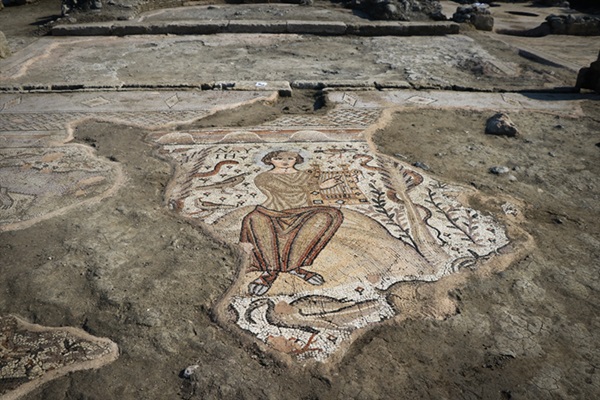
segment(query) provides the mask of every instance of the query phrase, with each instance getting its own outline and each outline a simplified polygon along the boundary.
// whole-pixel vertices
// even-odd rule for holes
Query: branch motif
[[[374,209],[379,213],[385,216],[387,220],[386,223],[393,226],[397,227],[400,231],[398,239],[414,249],[420,254],[422,255],[414,239],[411,234],[410,226],[405,216],[401,215],[399,208],[388,210],[386,207],[387,203],[386,200],[386,196],[384,192],[371,183],[370,185],[373,196],[372,199]]]
[[[448,228],[456,230],[462,233],[463,237],[462,240],[469,241],[479,246],[478,240],[479,238],[478,228],[479,230],[478,219],[479,215],[474,210],[457,208],[453,206],[444,206],[443,203],[435,196],[442,196],[428,187],[428,198],[426,202],[432,205],[438,212],[444,216],[449,223]]]

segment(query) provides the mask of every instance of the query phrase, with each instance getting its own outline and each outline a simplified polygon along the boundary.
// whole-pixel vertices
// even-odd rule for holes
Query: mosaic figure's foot
[[[271,287],[278,275],[266,272],[268,273],[263,273],[260,277],[255,280],[248,285],[248,290],[249,294],[257,296],[261,296],[267,293]]]
[[[290,271],[288,272],[291,274],[299,277],[309,283],[313,285],[318,286],[323,285],[325,282],[324,278],[319,274],[298,268],[298,269]]]

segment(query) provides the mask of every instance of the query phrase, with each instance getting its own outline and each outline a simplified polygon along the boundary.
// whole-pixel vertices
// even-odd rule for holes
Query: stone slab
[[[44,89],[60,84],[65,90],[112,88],[208,87],[214,81],[257,81],[320,82],[347,81],[379,83],[405,81],[414,87],[442,89],[456,87],[481,90],[522,90],[536,88],[554,82],[556,86],[568,86],[550,74],[528,72],[510,59],[515,57],[511,49],[491,53],[471,38],[460,35],[427,37],[411,36],[399,40],[395,37],[357,37],[351,36],[329,37],[288,34],[218,34],[177,37],[151,35],[116,37],[45,37],[6,60],[0,61],[0,88]],[[316,56],[316,52],[323,48],[329,49],[326,53]],[[472,67],[473,59],[477,62],[476,68]]]
[[[551,35],[543,37],[524,37],[504,35],[495,37],[495,38],[516,48],[525,57],[534,60],[539,64],[554,65],[558,65],[571,71],[576,72],[581,68],[587,66],[596,59],[599,41],[598,37],[567,36],[565,35]]]
[[[378,109],[384,107],[427,107],[475,110],[520,111],[543,111],[574,116],[582,115],[581,102],[588,100],[600,100],[600,96],[595,94],[529,93],[490,93],[414,90],[392,90],[378,91],[348,92],[332,89],[327,91],[327,99],[334,103],[343,103],[353,107],[364,109]]]

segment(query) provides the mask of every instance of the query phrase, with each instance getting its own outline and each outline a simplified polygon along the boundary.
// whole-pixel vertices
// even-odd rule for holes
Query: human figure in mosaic
[[[240,238],[241,245],[251,256],[250,269],[256,271],[262,271],[261,275],[248,285],[249,294],[262,295],[268,291],[280,273],[288,273],[296,276],[313,285],[322,285],[325,281],[321,275],[307,269],[336,233],[343,220],[342,212],[338,208],[324,205],[312,205],[309,200],[309,193],[319,190],[329,189],[341,184],[341,176],[336,176],[320,182],[312,173],[295,168],[304,162],[304,158],[298,152],[282,151],[272,151],[264,156],[261,161],[266,165],[272,166],[271,170],[258,174],[254,181],[258,189],[266,195],[267,199],[262,205],[258,205],[243,219]]]

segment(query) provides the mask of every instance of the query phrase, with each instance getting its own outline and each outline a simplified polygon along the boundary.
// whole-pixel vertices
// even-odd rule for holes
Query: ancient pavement
[[[402,24],[374,24],[342,9],[263,4],[183,7],[142,13],[131,21],[70,25],[31,43],[0,62],[0,374],[0,399],[327,398],[512,398],[535,399],[593,398],[600,393],[598,338],[599,193],[600,106],[598,94],[575,91],[576,70],[596,58],[589,38],[521,38],[467,30],[431,35],[454,24],[411,24],[420,35],[408,35]],[[520,131],[516,138],[483,134],[486,120],[497,112],[507,113]],[[495,10],[503,26],[530,24],[503,5]],[[564,52],[551,46],[553,40],[577,43]],[[149,26],[187,30],[158,35]],[[196,34],[216,21],[221,33]]]

